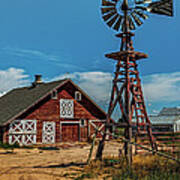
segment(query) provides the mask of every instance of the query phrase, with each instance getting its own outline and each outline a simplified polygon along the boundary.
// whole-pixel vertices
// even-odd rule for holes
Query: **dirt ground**
[[[82,143],[74,144],[63,144],[58,145],[59,150],[42,150],[37,148],[31,149],[14,149],[12,153],[11,150],[6,150],[0,149],[0,180],[55,180],[74,179],[79,176],[82,172],[83,168],[83,164],[86,163],[88,156],[90,148],[89,144]],[[118,156],[119,152],[119,148],[122,148],[121,145],[115,142],[108,142],[105,147],[104,156]],[[93,153],[93,159],[95,156],[97,146],[95,146]]]

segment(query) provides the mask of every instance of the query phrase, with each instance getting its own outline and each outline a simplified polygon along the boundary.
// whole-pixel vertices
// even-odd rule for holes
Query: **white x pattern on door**
[[[43,129],[42,138],[42,142],[46,144],[51,144],[55,143],[55,122],[43,122]]]

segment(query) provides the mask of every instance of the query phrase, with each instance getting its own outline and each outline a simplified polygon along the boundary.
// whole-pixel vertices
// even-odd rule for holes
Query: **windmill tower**
[[[128,163],[131,164],[132,162],[132,147],[131,143],[132,139],[132,117],[135,116],[136,122],[137,131],[137,135],[141,133],[141,131],[148,133],[149,140],[152,150],[157,151],[156,141],[155,140],[152,133],[151,124],[147,113],[143,95],[142,87],[138,69],[138,61],[144,58],[148,57],[145,53],[134,51],[133,43],[132,39],[135,34],[130,31],[134,31],[136,27],[142,25],[144,20],[148,19],[148,13],[152,13],[156,14],[169,16],[173,16],[173,0],[102,0],[102,6],[101,10],[103,19],[109,27],[119,32],[116,36],[121,39],[120,51],[107,54],[105,56],[116,61],[116,66],[115,75],[113,80],[113,84],[109,106],[107,115],[105,132],[102,139],[99,144],[96,156],[97,159],[102,159],[102,154],[104,147],[105,140],[109,130],[110,126],[110,119],[113,112],[117,105],[119,105],[119,109],[121,116],[122,121],[126,123],[125,131],[124,136],[126,140],[124,145],[125,155]]]

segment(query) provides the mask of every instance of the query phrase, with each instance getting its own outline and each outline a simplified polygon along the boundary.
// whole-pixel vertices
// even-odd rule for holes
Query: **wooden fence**
[[[157,144],[158,146],[158,150],[163,151],[168,151],[172,153],[180,153],[180,132],[153,132],[153,134],[156,139]],[[149,146],[149,139],[146,132],[146,134],[140,134],[137,141],[140,145]],[[136,147],[136,152],[138,153],[139,150],[143,150],[139,147]]]

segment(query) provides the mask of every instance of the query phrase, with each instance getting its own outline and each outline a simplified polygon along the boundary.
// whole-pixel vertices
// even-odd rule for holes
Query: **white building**
[[[162,131],[160,130],[165,131],[172,131],[176,132],[180,131],[180,108],[178,107],[175,107],[171,108],[163,108],[158,115],[149,116],[151,122],[153,126],[153,129],[155,130]]]
[[[174,123],[174,132],[180,132],[180,118],[178,121],[177,119]]]

